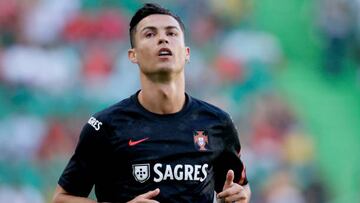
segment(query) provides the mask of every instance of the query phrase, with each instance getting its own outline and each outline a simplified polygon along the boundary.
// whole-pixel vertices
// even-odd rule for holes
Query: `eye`
[[[172,31],[171,31],[166,34],[169,36],[177,36],[177,33]]]
[[[145,36],[146,38],[150,38],[154,36],[155,34],[153,32],[149,32],[145,34]]]

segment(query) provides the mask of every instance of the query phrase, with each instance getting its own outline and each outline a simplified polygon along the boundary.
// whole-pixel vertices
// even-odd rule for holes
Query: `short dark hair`
[[[157,4],[151,3],[146,3],[143,7],[138,10],[137,11],[132,18],[130,22],[129,32],[130,38],[130,42],[132,49],[134,46],[134,37],[136,29],[137,24],[144,18],[150,15],[156,14],[160,14],[172,16],[175,20],[176,19],[180,26],[183,32],[185,31],[185,27],[184,24],[180,18],[180,17],[174,14],[169,10],[164,8]]]

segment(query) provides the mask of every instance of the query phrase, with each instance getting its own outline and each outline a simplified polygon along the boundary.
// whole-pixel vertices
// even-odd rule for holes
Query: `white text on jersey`
[[[97,131],[99,130],[101,125],[102,125],[102,122],[98,121],[96,118],[92,117],[90,117],[89,121],[88,119],[88,124],[89,124],[93,127],[95,127],[93,128]]]
[[[153,180],[155,182],[160,182],[164,180],[191,180],[203,182],[206,178],[207,176],[207,172],[208,164],[199,165],[181,164],[176,164],[173,169],[171,165],[165,165],[158,163],[156,163],[153,168],[156,175],[155,176]]]

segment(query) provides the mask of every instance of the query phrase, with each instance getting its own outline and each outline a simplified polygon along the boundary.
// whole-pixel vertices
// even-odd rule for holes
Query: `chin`
[[[143,69],[143,72],[146,74],[152,75],[156,74],[160,74],[162,75],[167,74],[178,73],[182,71],[183,70],[180,66],[176,66],[173,64],[166,64],[162,63],[164,64],[159,64],[156,66],[152,68]]]
[[[172,72],[177,70],[175,69],[179,69],[172,64],[159,64],[155,69],[154,67],[154,72]]]
[[[161,67],[157,68],[157,72],[162,73],[177,73],[182,71],[182,69],[177,67],[171,67],[167,66],[165,67]]]

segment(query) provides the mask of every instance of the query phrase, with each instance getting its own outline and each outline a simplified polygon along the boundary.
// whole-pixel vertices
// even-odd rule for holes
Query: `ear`
[[[131,62],[137,64],[138,62],[136,57],[136,53],[134,49],[135,48],[132,48],[128,50],[128,57]]]
[[[190,48],[189,47],[185,47],[185,59],[188,63],[190,60]]]

